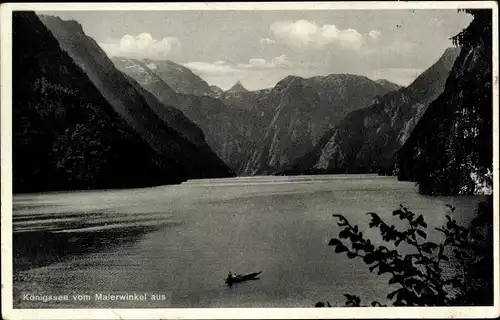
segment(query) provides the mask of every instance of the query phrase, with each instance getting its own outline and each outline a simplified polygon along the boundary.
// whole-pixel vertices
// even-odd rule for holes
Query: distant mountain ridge
[[[132,77],[164,103],[175,106],[201,127],[207,136],[207,142],[226,163],[240,174],[248,175],[269,173],[310,150],[321,136],[332,126],[342,119],[348,111],[369,105],[374,97],[387,93],[391,90],[365,77],[345,74],[313,77],[308,79],[294,76],[287,77],[272,88],[249,92],[239,81],[229,90],[223,91],[219,88],[212,87],[212,96],[200,97],[175,93],[159,75],[156,69],[150,69],[146,63],[133,59],[116,57],[112,59],[117,68]],[[276,139],[281,139],[279,144]]]
[[[342,120],[348,112],[368,106],[372,101],[373,97],[386,94],[389,90],[367,77],[348,74],[334,74],[326,76],[318,76],[305,79],[297,76],[288,76],[276,84],[267,95],[260,99],[259,104],[266,106],[260,108],[271,110],[271,119],[263,138],[260,148],[254,152],[245,170],[245,174],[268,174],[279,171],[283,167],[289,165],[296,159],[311,151],[325,133]]]
[[[395,154],[406,140],[429,104],[443,91],[445,82],[459,52],[458,48],[448,48],[436,63],[421,74],[411,85],[389,93],[377,99],[372,106],[353,111],[334,128],[321,138],[321,142],[311,152],[296,160],[294,164],[284,170],[289,173],[328,172],[376,172],[380,170],[390,171],[394,161]]]

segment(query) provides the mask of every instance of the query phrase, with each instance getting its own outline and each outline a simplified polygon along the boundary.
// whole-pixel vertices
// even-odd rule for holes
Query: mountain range
[[[362,76],[348,75],[333,75],[306,79],[294,76],[289,76],[278,83],[274,88],[255,91],[249,91],[239,81],[230,89],[226,91],[218,90],[212,87],[214,93],[209,97],[176,93],[156,70],[147,67],[157,63],[115,56],[112,60],[117,68],[134,79],[163,102],[177,107],[202,128],[206,135],[208,143],[225,162],[239,174],[247,175],[264,174],[274,171],[310,150],[327,130],[341,120],[349,111],[369,105],[375,97],[385,94],[398,86],[387,81],[379,83]],[[193,87],[202,80],[190,75]],[[189,85],[188,77],[184,77],[185,87]],[[173,66],[173,62],[167,64]]]
[[[319,172],[391,172],[395,154],[408,138],[430,103],[442,93],[444,85],[459,52],[459,48],[448,48],[437,62],[427,69],[410,85],[377,98],[371,106],[350,112],[339,124],[325,134],[317,145],[306,155],[284,170],[288,174]]]
[[[475,73],[489,74],[488,63],[481,64],[478,59],[488,58],[483,47],[475,42],[465,49],[450,48],[409,86],[403,87],[384,79],[372,80],[363,76],[348,74],[334,74],[304,78],[297,76],[287,76],[272,88],[250,91],[239,81],[226,91],[205,81],[186,67],[171,61],[141,60],[124,57],[108,58],[95,40],[85,35],[81,25],[74,21],[26,12],[19,12],[14,15],[14,155],[15,190],[19,192],[46,189],[129,187],[181,182],[189,179],[238,175],[374,172],[399,175],[400,179],[417,180],[417,171],[432,176],[421,155],[434,154],[424,146],[436,136],[443,137],[438,143],[462,166],[475,166],[477,175],[483,174],[485,158],[471,147],[473,158],[451,151],[456,144],[450,140],[445,148],[443,133],[453,138],[452,127],[457,124],[466,131],[473,125],[474,119],[439,120],[447,113],[467,112],[462,106],[459,112],[453,108],[464,104],[463,93],[480,102],[488,87],[483,88],[469,93],[465,86],[473,87]],[[442,129],[429,137],[423,123]],[[477,140],[475,135],[470,140],[454,137],[472,146]],[[481,114],[483,123],[489,115],[478,109],[473,115]],[[487,137],[487,132],[476,129],[481,137]],[[44,187],[44,181],[53,176],[52,182]],[[439,111],[438,103],[445,105],[446,111]],[[29,39],[32,47],[18,39]]]

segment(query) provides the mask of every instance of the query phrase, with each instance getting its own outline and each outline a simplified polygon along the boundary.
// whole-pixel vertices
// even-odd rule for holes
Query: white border
[[[163,318],[188,319],[256,319],[260,318],[275,319],[378,318],[398,318],[408,316],[415,318],[492,318],[500,316],[499,275],[499,218],[498,214],[499,202],[499,153],[498,146],[499,142],[498,105],[499,101],[498,88],[498,4],[493,1],[465,1],[381,2],[316,2],[220,3],[12,3],[2,4],[0,8],[1,34],[0,42],[1,46],[0,64],[1,76],[1,140],[1,226],[2,230],[1,241],[2,273],[2,314],[5,319],[157,319]],[[493,9],[493,103],[493,141],[494,155],[493,164],[494,184],[494,256],[495,260],[494,273],[494,299],[495,303],[493,307],[436,307],[432,308],[414,307],[410,309],[402,307],[372,308],[208,308],[186,309],[12,309],[12,203],[11,140],[12,98],[11,94],[12,54],[11,48],[12,20],[12,11],[17,10],[50,11],[71,11],[84,10],[88,11],[121,10],[149,11],[156,10],[356,10],[367,9],[371,10],[382,9],[388,10],[407,9],[457,9],[460,8],[489,8]]]

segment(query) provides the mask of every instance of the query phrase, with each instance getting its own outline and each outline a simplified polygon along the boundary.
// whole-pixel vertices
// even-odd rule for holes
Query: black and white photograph
[[[1,4],[2,296],[2,308],[5,319],[258,318],[281,319],[383,317],[495,317],[500,315],[498,269],[498,8],[496,2],[404,2],[251,3],[101,3]]]

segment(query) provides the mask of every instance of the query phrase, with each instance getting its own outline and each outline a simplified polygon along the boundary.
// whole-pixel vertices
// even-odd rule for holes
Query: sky
[[[81,23],[86,34],[95,39],[108,55],[142,59],[169,60],[186,66],[210,84],[227,90],[239,80],[247,89],[254,90],[271,87],[288,75],[307,77],[337,73],[348,73],[366,76],[374,80],[383,78],[404,86],[408,85],[423,71],[437,61],[447,47],[453,46],[449,39],[468,25],[472,19],[470,15],[452,10],[349,10],[225,11],[217,10],[161,11],[96,11],[36,12],[75,20]]]

